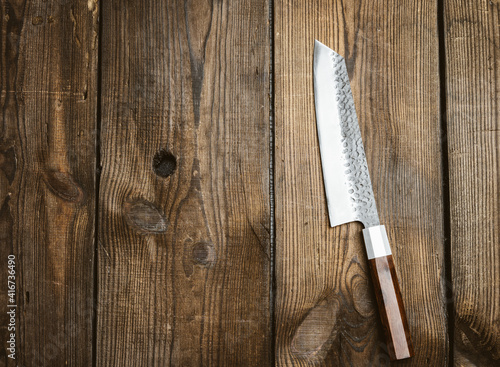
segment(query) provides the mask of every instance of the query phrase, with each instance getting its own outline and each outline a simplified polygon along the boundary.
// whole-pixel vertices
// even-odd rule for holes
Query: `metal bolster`
[[[379,257],[387,256],[392,254],[389,243],[385,227],[384,225],[379,225],[363,229],[363,233],[368,260]]]

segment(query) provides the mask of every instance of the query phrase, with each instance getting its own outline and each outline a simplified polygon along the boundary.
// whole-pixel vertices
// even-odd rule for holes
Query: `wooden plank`
[[[101,366],[181,366],[202,365],[224,366],[269,365],[272,344],[269,305],[270,283],[269,114],[268,87],[269,47],[267,1],[151,1],[132,2],[123,0],[103,3],[102,138],[102,171],[99,206],[99,218],[97,364]]]
[[[498,365],[500,358],[500,192],[499,184],[500,140],[499,118],[500,104],[500,27],[499,1],[445,1],[447,117],[451,223],[451,248],[453,288],[455,297],[455,350],[454,357],[456,366],[487,366]]]
[[[0,69],[0,252],[1,263],[0,292],[2,303],[0,338],[2,342],[0,364],[4,366],[89,366],[92,362],[93,276],[95,192],[95,133],[97,90],[97,54],[98,10],[95,1],[52,1],[2,1],[0,11],[1,44]],[[9,359],[6,344],[11,332],[6,326],[11,322],[7,317],[7,257],[10,253],[15,256],[16,288],[15,360]]]
[[[347,2],[324,0],[311,2],[276,2],[275,12],[276,164],[276,354],[278,365],[322,365],[326,366],[388,364],[369,276],[359,223],[329,229],[315,122],[312,73],[314,39],[321,41],[346,57],[372,181],[382,223],[387,226],[417,356],[400,365],[447,365],[446,309],[444,293],[443,218],[440,140],[438,42],[436,2],[386,1],[357,1]]]

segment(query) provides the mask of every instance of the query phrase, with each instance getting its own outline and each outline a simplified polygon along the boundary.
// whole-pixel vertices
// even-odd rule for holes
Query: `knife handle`
[[[408,358],[414,356],[414,351],[408,324],[395,267],[386,232],[385,227],[382,225],[364,229],[363,232],[373,284],[382,324],[387,344],[388,353],[391,360],[398,360]]]

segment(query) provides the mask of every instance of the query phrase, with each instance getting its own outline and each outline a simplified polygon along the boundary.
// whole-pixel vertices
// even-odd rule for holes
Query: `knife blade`
[[[380,224],[370,177],[345,61],[343,57],[317,40],[314,49],[314,90],[317,127],[322,169],[330,223],[331,227],[355,221],[360,221],[364,225],[363,234],[369,265],[389,354],[392,361],[412,357],[414,352],[405,311],[387,234],[385,226]]]

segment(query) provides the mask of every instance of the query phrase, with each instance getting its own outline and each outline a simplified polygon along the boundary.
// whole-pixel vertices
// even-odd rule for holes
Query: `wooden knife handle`
[[[386,230],[384,225],[377,225],[363,229],[363,234],[376,297],[380,315],[386,339],[389,356],[392,360],[398,360],[408,358],[413,356],[414,352],[403,302]]]
[[[408,358],[413,356],[414,352],[405,311],[392,255],[377,257],[369,260],[369,264],[370,268],[380,315],[387,344],[389,356],[391,360],[398,360]]]

